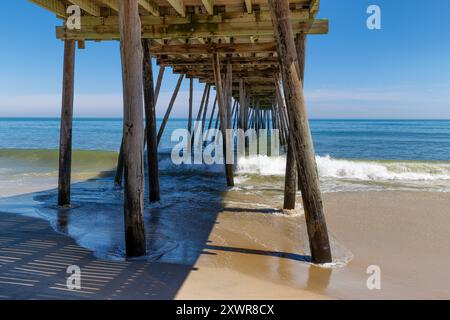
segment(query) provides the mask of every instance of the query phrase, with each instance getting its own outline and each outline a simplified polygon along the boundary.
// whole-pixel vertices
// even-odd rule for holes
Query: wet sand
[[[51,229],[47,221],[8,213],[0,213],[0,298],[7,299],[57,298],[66,299],[303,299],[387,299],[450,298],[450,193],[396,192],[333,193],[324,195],[328,225],[332,235],[333,252],[341,263],[351,259],[347,265],[333,268],[321,268],[308,263],[307,239],[304,218],[301,214],[291,217],[282,216],[268,208],[251,209],[240,207],[238,192],[231,192],[225,196],[223,204],[201,253],[193,265],[175,263],[134,261],[123,262],[98,259],[88,250],[80,247],[70,238]],[[79,265],[89,277],[81,293],[65,291],[65,268],[68,263]],[[368,265],[378,265],[381,269],[381,290],[368,290],[366,286]],[[185,234],[196,232],[194,223]]]

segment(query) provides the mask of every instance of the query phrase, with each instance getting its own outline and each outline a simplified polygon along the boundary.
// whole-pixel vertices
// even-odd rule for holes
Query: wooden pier
[[[60,150],[59,206],[70,206],[70,188],[75,59],[76,43],[83,50],[87,41],[121,41],[121,50],[124,96],[124,130],[115,183],[120,186],[124,177],[124,204],[126,251],[129,258],[146,254],[144,224],[144,144],[147,144],[150,201],[160,201],[157,148],[169,118],[182,81],[186,78],[190,81],[189,118],[189,131],[195,132],[192,122],[193,96],[192,79],[198,79],[205,87],[202,104],[197,118],[205,128],[209,105],[213,106],[210,112],[209,129],[213,124],[213,118],[217,119],[215,127],[220,126],[225,149],[227,138],[226,129],[279,129],[281,142],[288,148],[284,208],[294,210],[297,187],[301,190],[313,262],[326,263],[332,260],[314,152],[303,93],[303,87],[306,53],[306,39],[308,34],[327,34],[329,20],[316,18],[320,4],[318,0],[60,0],[29,0],[53,13],[64,22],[56,28],[56,37],[65,42]],[[180,76],[161,128],[157,133],[155,109],[165,72],[169,68]],[[67,9],[74,5],[81,9],[80,28],[71,30],[65,23],[75,13]],[[233,165],[226,163],[224,169],[228,186],[234,186]],[[160,70],[155,86],[151,58],[156,59]],[[216,89],[216,102],[210,104],[212,87]]]

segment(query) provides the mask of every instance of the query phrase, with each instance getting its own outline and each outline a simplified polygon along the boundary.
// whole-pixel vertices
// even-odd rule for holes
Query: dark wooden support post
[[[117,165],[115,177],[114,182],[116,187],[119,188],[122,186],[123,173],[124,169],[124,162],[123,147],[124,149],[123,142],[123,137],[122,139],[121,146],[120,148]]]
[[[287,134],[288,140],[287,142],[288,146],[286,158],[285,188],[284,191],[284,203],[283,208],[289,210],[295,209],[296,205],[297,178],[297,170],[296,166],[295,155],[291,141],[292,141],[291,134],[291,130],[288,129],[288,133]],[[280,114],[283,114],[284,102],[281,93],[280,82],[278,76],[279,75],[275,75],[275,83],[277,99],[278,105],[280,110]]]
[[[121,39],[121,50],[123,81],[124,113],[124,180],[125,190],[124,194],[125,234],[126,256],[131,257],[142,256],[146,254],[146,241],[144,223],[144,169],[143,144],[144,128],[143,105],[143,91],[142,66],[143,56],[141,38],[141,25],[138,2],[134,0],[119,1],[119,19]]]
[[[74,90],[75,53],[75,40],[65,40],[64,47],[63,85],[61,118],[60,137],[59,160],[59,171],[58,194],[58,206],[70,206],[71,202],[71,171],[72,149],[72,134],[73,112]]]
[[[197,115],[193,132],[191,136],[191,150],[193,150],[194,146],[195,139],[197,139],[198,130],[198,126],[202,116],[205,104],[206,99],[208,94],[208,89],[209,85],[207,83],[204,88],[204,89],[201,102],[200,105]]]
[[[192,76],[189,80],[190,85],[189,88],[189,106],[188,125],[188,131],[191,136],[192,136],[192,124],[193,106],[193,80]]]
[[[122,185],[123,171],[124,171],[123,164],[123,138],[122,140],[119,155],[118,160],[115,178],[114,180],[116,188],[117,187],[121,187]],[[155,101],[155,106],[157,105],[159,94],[163,79],[165,70],[165,66],[161,66],[159,70],[159,71],[156,88],[155,89],[154,97]],[[147,137],[145,134],[144,140],[144,144],[148,143],[147,142]],[[147,127],[145,130],[147,131]]]
[[[225,99],[223,91],[223,88],[221,72],[219,55],[215,52],[213,55],[212,61],[216,86],[218,103],[219,107],[219,115],[223,140],[224,157],[225,167],[225,171],[227,183],[229,187],[234,187],[233,164],[226,164],[227,144],[227,136],[226,132],[227,126],[227,113]]]
[[[306,46],[307,38],[305,33],[301,33],[297,35],[296,40],[296,46],[299,70],[298,70],[300,77],[302,85],[303,88],[304,86],[305,75],[306,63]],[[297,173],[298,190],[301,190],[301,176],[300,172],[297,172]]]
[[[164,131],[170,116],[172,110],[179,92],[184,76],[185,75],[181,74],[178,81],[167,110],[157,136],[157,144],[159,145],[160,142],[164,133]]]
[[[226,94],[227,117],[227,129],[232,129],[232,94],[233,72],[232,65],[230,61],[227,62],[226,75],[226,83],[227,81],[226,87],[226,91],[225,96]]]
[[[203,132],[205,127],[206,121],[207,111],[208,111],[210,95],[211,87],[209,84],[208,87],[207,96],[205,101],[203,113],[202,120],[202,134]],[[202,138],[201,136],[200,138]]]
[[[155,99],[155,105],[157,104],[161,87],[162,86],[162,82],[164,77],[165,70],[165,66],[161,66],[159,70],[158,79],[157,77],[157,82],[154,95]]]
[[[289,116],[291,139],[297,162],[297,168],[301,176],[301,188],[312,258],[314,263],[328,263],[332,261],[331,251],[325,218],[318,174],[313,144],[307,116],[301,79],[298,68],[297,55],[288,0],[268,0],[273,22],[278,54],[283,81],[285,95]]]
[[[239,123],[239,129],[244,130],[245,132],[246,128],[246,122],[245,124],[246,118],[246,103],[245,90],[245,86],[244,79],[240,79],[239,84],[239,100],[240,104]]]
[[[213,108],[211,113],[209,122],[208,129],[209,131],[212,127],[212,125],[215,113],[217,106],[217,96],[216,96],[213,106]]]
[[[158,158],[157,128],[156,119],[156,109],[154,92],[153,70],[151,58],[151,41],[147,39],[143,39],[143,50],[144,54],[143,61],[143,70],[145,113],[146,125],[145,132],[147,143],[148,176],[149,182],[149,198],[150,202],[155,202],[160,201],[159,169]]]

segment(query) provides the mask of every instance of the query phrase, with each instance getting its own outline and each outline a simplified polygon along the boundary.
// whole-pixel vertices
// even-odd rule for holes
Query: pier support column
[[[119,155],[117,165],[115,177],[114,182],[115,182],[115,186],[119,188],[122,186],[122,181],[124,168],[123,167],[123,138],[122,140]],[[159,95],[165,71],[165,67],[161,66],[159,70],[159,72],[156,87],[154,91],[154,93],[155,107],[156,107],[158,100]],[[147,137],[145,134],[144,139],[144,149],[147,142]],[[147,128],[144,130],[147,131]]]
[[[220,124],[223,140],[224,159],[225,165],[225,173],[228,187],[234,187],[233,164],[226,164],[227,146],[227,135],[226,131],[227,127],[227,110],[226,103],[223,90],[222,78],[220,64],[220,60],[218,54],[214,52],[213,56],[212,61],[214,73],[216,89],[216,93],[218,101],[219,109],[219,114]]]
[[[312,259],[316,263],[327,263],[332,261],[331,251],[325,218],[318,174],[311,134],[306,109],[303,92],[303,87],[299,73],[296,49],[288,0],[268,0],[277,44],[277,49],[283,81],[285,96],[289,117],[292,144],[297,162],[297,169],[301,177],[300,182]]]
[[[151,41],[145,38],[142,42],[144,55],[143,60],[143,70],[145,114],[145,124],[146,122],[145,132],[147,143],[148,178],[149,180],[149,198],[150,202],[156,202],[160,201],[159,169],[158,156],[157,130],[156,117],[156,101],[154,88],[153,71],[151,57]]]
[[[141,40],[141,23],[139,15],[139,9],[137,0],[123,0],[119,2],[119,19],[121,39],[121,50],[123,85],[124,111],[124,131],[123,135],[124,143],[124,197],[125,235],[126,255],[131,258],[146,255],[146,241],[144,223],[144,167],[143,146],[144,138],[143,95],[143,84],[142,72],[143,68],[143,54]]]
[[[63,85],[61,118],[60,137],[59,160],[59,171],[58,194],[58,206],[69,206],[71,203],[71,171],[72,149],[72,134],[73,112],[74,90],[74,79],[75,57],[75,40],[65,40],[64,49]]]
[[[246,117],[245,117],[247,109],[246,108],[245,86],[244,80],[245,79],[240,79],[239,84],[239,101],[240,105],[239,114],[239,124],[238,128],[244,131],[244,133],[246,129],[246,125],[245,123]]]
[[[296,42],[296,46],[298,61],[300,80],[301,78],[302,87],[304,87],[305,74],[306,56],[306,48],[307,36],[306,34],[302,32],[302,33],[298,34],[295,40]],[[299,190],[301,190],[301,181],[300,183],[301,176],[299,172],[297,172],[298,191]]]
[[[193,91],[194,79],[191,77],[189,80],[189,106],[188,125],[188,131],[192,138],[192,127],[193,109]]]
[[[173,93],[172,97],[165,115],[158,133],[157,140],[157,144],[159,145],[161,141],[163,134],[171,113],[174,105],[176,101],[184,76],[182,73],[179,77],[176,87]]]

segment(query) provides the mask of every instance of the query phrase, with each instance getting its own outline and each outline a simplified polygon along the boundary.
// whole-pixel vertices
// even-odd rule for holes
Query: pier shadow
[[[228,247],[212,245],[207,245],[206,248],[210,250],[239,253],[274,257],[285,259],[302,262],[306,262],[310,263],[312,260],[310,256],[286,252],[273,251],[261,250],[252,249],[238,248]]]
[[[140,259],[127,260],[124,255],[123,191],[115,187],[110,173],[106,172],[97,178],[72,184],[72,208],[60,208],[56,206],[57,194],[56,189],[4,198],[0,199],[0,299],[156,299],[173,300],[191,272],[196,270],[194,266],[201,255],[208,254],[204,249],[221,208],[221,196],[227,187],[210,187],[206,181],[191,173],[181,174],[174,178],[173,173],[160,176],[164,194],[161,204],[146,204],[145,219],[148,255]],[[67,268],[73,264],[81,268],[81,290],[69,290],[67,286]],[[212,176],[207,178],[217,181],[217,177]],[[194,190],[207,190],[202,193]]]

